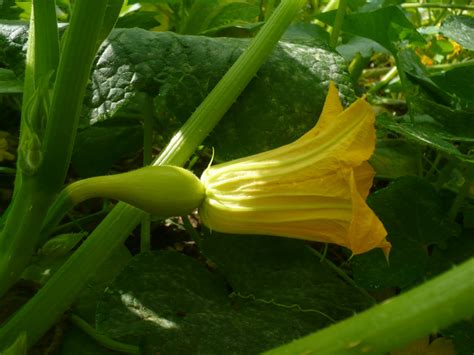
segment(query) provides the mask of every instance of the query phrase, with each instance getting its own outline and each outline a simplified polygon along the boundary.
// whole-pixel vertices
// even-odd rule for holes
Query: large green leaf
[[[246,295],[251,294],[258,298],[273,300],[279,303],[290,305],[296,303],[306,309],[318,309],[335,319],[340,319],[348,316],[347,309],[359,310],[367,306],[367,299],[360,292],[345,284],[323,263],[319,259],[304,242],[297,240],[264,236],[231,235],[213,232],[202,243],[202,252],[217,265],[233,289]]]
[[[345,16],[342,28],[344,32],[371,39],[378,43],[392,52],[392,54],[396,54],[399,41],[411,41],[424,42],[423,38],[417,31],[415,27],[407,18],[402,10],[396,6],[388,6],[373,11],[350,14]],[[335,19],[335,11],[319,14],[317,18],[326,23],[332,25]]]
[[[470,50],[474,50],[474,19],[472,16],[464,15],[458,15],[456,16],[453,15],[446,17],[440,29],[440,32],[447,37],[457,42],[465,48]]]
[[[18,75],[24,73],[24,63],[26,54],[28,30],[27,26],[24,22],[18,21],[14,21],[0,20],[0,64],[15,72]]]
[[[381,115],[377,117],[377,126],[399,134],[409,140],[432,148],[436,150],[463,161],[474,162],[474,156],[468,152],[468,148],[474,143],[474,136],[459,136],[449,133],[441,126],[428,116],[418,116],[413,124],[407,116],[401,120],[397,120],[387,115]],[[460,149],[464,143],[467,147],[465,152],[461,152]]]
[[[398,61],[398,70],[405,72],[410,80],[410,82],[404,82],[406,95],[408,96],[408,99],[416,99],[416,97],[420,95],[419,90],[412,88],[415,84],[419,86],[437,102],[439,102],[445,105],[449,105],[451,101],[450,95],[442,88],[437,85],[428,75],[427,69],[425,67],[421,62],[419,57],[413,49],[406,48],[401,50],[397,53]]]
[[[372,302],[357,290],[345,284],[314,255],[302,242],[268,237],[214,235],[205,239],[205,251],[217,265],[219,273],[212,273],[196,260],[174,252],[158,252],[138,255],[133,260],[107,289],[97,311],[97,328],[108,335],[129,342],[140,343],[146,351],[163,354],[255,354],[309,333],[369,306]],[[226,278],[232,289],[226,283]]]
[[[93,68],[89,93],[86,99],[81,128],[114,118],[118,112],[137,106],[137,102],[144,93],[155,99],[157,125],[165,139],[170,138],[180,127],[216,84],[246,47],[250,40],[241,39],[182,36],[171,33],[158,33],[137,29],[121,29],[113,31],[100,49]],[[281,42],[243,93],[208,139],[208,144],[214,146],[217,159],[226,160],[255,153],[291,142],[303,134],[314,125],[321,110],[326,94],[326,89],[330,80],[335,81],[340,90],[343,101],[347,104],[354,99],[351,81],[343,58],[331,51],[301,44]],[[22,68],[24,55],[23,51],[26,41],[26,26],[17,25],[0,25],[0,61],[4,60],[7,65],[18,70]],[[87,156],[100,156],[108,152],[94,148],[88,152]],[[1,51],[13,54],[3,56]]]
[[[462,84],[459,79],[454,80],[452,75],[448,76],[451,80],[442,80],[443,76],[439,77],[435,80],[429,76],[427,70],[421,62],[417,54],[411,49],[403,49],[398,54],[398,58],[399,70],[404,72],[409,80],[403,82],[406,96],[409,103],[410,115],[420,117],[429,116],[432,122],[425,127],[420,127],[425,131],[418,133],[433,138],[427,140],[432,140],[439,141],[439,146],[447,150],[450,143],[441,144],[442,139],[454,141],[468,141],[472,142],[474,139],[474,111],[469,111],[471,99],[465,99],[469,94],[469,85],[461,88],[457,85]],[[443,84],[449,82],[450,86],[445,88]],[[468,75],[470,71],[461,71]],[[458,94],[463,91],[462,95]]]
[[[420,280],[424,274],[428,263],[430,246],[443,244],[458,232],[457,225],[447,221],[442,198],[428,182],[418,177],[403,177],[395,181],[385,188],[377,191],[369,197],[368,202],[383,223],[388,232],[388,239],[393,244],[388,264],[383,255],[378,249],[353,258],[352,264],[355,280],[362,286],[374,289],[393,287],[405,288]]]
[[[22,93],[23,89],[23,81],[17,80],[16,77],[12,71],[2,68],[0,68],[0,94],[9,94]]]
[[[109,121],[86,127],[79,130],[77,136],[71,162],[76,172],[83,178],[93,176],[106,174],[115,162],[121,158],[132,155],[141,149],[143,145],[143,127],[138,120],[115,120],[110,122]]]
[[[170,33],[154,33],[137,29],[115,30],[101,49],[93,71],[90,95],[90,110],[82,124],[86,125],[109,119],[120,109],[132,104],[138,93],[144,92],[155,98],[156,115],[163,134],[168,137],[181,126],[224,74],[248,44],[248,40],[225,38],[212,38],[189,36],[180,36]],[[300,136],[313,126],[322,108],[329,79],[337,83],[346,103],[354,98],[349,77],[345,69],[344,60],[336,54],[327,50],[293,43],[281,43],[261,69],[209,138],[208,143],[215,147],[217,157],[225,160],[255,153],[288,143]]]
[[[404,140],[398,139],[388,139],[386,140],[378,140],[374,154],[370,157],[370,163],[375,170],[378,178],[392,179],[408,175],[417,175],[418,169],[417,163],[416,146]]]
[[[474,111],[474,79],[474,64],[466,65],[467,66],[458,67],[448,71],[431,76],[431,80],[448,92],[454,95],[459,99],[457,103],[463,109]]]
[[[347,41],[340,45],[336,49],[349,63],[358,53],[364,58],[370,58],[375,52],[388,53],[386,49],[378,44],[378,43],[368,38],[357,36],[351,36]]]
[[[14,0],[3,0],[1,1],[0,2],[0,19],[8,19],[17,20],[22,12],[21,8],[17,7],[16,5],[16,1]]]

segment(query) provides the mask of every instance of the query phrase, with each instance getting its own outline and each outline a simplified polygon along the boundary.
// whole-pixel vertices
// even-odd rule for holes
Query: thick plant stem
[[[364,312],[310,335],[283,346],[270,350],[265,354],[316,354],[320,355],[327,354],[349,355],[364,354],[382,354],[401,347],[423,336],[428,335],[463,319],[474,315],[474,303],[471,298],[474,293],[474,257],[468,261],[421,285],[399,296],[395,297]]]
[[[49,0],[34,0],[33,3],[35,18],[34,30],[35,46],[35,65],[34,70],[36,84],[43,76],[48,74],[51,70],[56,70],[59,60],[59,38],[56,20],[55,3]]]
[[[55,193],[59,190],[63,183],[68,168],[80,111],[85,90],[95,52],[98,33],[103,21],[107,0],[84,0],[76,3],[69,27],[63,45],[44,135],[41,139],[40,153],[43,157],[37,171],[31,176],[21,174],[17,181],[21,181],[14,195],[13,204],[0,239],[0,297],[16,281],[28,262],[37,244],[43,219]],[[35,43],[35,52],[41,53],[41,49]],[[51,58],[47,63],[53,63],[55,58]],[[32,76],[30,75],[28,85],[31,85]],[[36,21],[39,14],[35,14]],[[45,45],[49,44],[44,40]],[[94,12],[94,16],[89,15]]]
[[[107,259],[115,248],[122,244],[144,215],[142,211],[120,202],[91,234],[81,246],[51,278],[43,288],[0,329],[0,350],[13,342],[20,331],[26,331],[28,335],[28,346],[33,345],[59,318],[63,312],[67,310],[87,281],[100,267],[102,262]],[[269,54],[304,2],[303,0],[283,0],[272,16],[246,50],[177,134],[154,164],[157,165],[183,165],[201,143],[240,94]]]

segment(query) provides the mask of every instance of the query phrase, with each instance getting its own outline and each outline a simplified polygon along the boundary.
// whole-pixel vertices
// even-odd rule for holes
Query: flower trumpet
[[[383,224],[365,202],[373,181],[374,171],[367,161],[375,149],[374,111],[364,99],[358,99],[344,111],[336,87],[331,82],[322,113],[315,127],[293,143],[262,153],[209,167],[201,177],[206,196],[199,210],[202,222],[212,230],[229,233],[274,235],[336,244],[349,248],[353,254],[360,254],[375,248],[382,248],[387,256],[391,245],[385,238],[387,234]]]

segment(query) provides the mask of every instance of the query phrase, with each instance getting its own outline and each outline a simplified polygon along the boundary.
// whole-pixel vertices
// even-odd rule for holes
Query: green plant
[[[40,283],[42,287],[0,327],[0,350],[23,353],[35,344],[76,301],[70,321],[106,348],[122,352],[217,353],[229,345],[234,353],[262,352],[322,328],[319,332],[269,352],[274,353],[383,353],[435,332],[456,338],[456,331],[446,327],[474,314],[470,295],[474,292],[471,233],[472,229],[473,125],[472,84],[463,79],[472,71],[472,41],[461,33],[473,30],[472,19],[429,4],[427,11],[412,3],[399,7],[341,1],[336,11],[317,14],[314,1],[302,13],[303,0],[187,2],[166,1],[155,3],[109,0],[76,0],[71,10],[68,1],[59,2],[61,18],[71,18],[66,28],[57,25],[58,8],[49,0],[32,1],[25,70],[21,64],[21,39],[26,41],[25,26],[9,21],[0,24],[0,48],[2,105],[13,111],[21,104],[21,123],[13,198],[1,219],[0,250],[0,291],[6,309],[15,309],[8,301],[20,277]],[[201,255],[195,259],[170,251],[151,252],[151,227],[153,218],[184,215],[205,201],[203,221],[212,230],[196,230],[185,215],[181,223]],[[309,195],[325,190],[321,221],[298,233],[296,223],[275,232],[271,222],[278,202],[291,206],[291,212],[283,211],[281,218],[298,219],[305,211],[285,193],[298,184]],[[343,54],[353,77],[368,90],[367,100],[385,112],[376,116],[377,138],[370,107],[362,98],[345,111],[338,100],[333,100],[322,110],[328,81],[335,80],[346,107],[356,99],[344,60],[331,49]],[[73,206],[94,196],[122,200],[110,211],[106,208],[80,217],[81,222],[97,224],[88,237],[77,220],[60,225]],[[384,230],[393,247],[388,264],[380,250],[348,258],[346,250],[326,245],[322,253],[300,241],[254,236],[222,235],[215,230],[234,233],[282,235],[331,242],[348,247],[355,255],[378,246],[389,252]],[[115,24],[138,24],[142,15],[150,16],[178,32],[209,35],[256,36],[251,40],[197,37],[130,29],[112,30]],[[137,152],[143,146],[144,164],[154,166],[103,177],[122,152]],[[367,116],[346,147],[341,133],[323,133],[338,118],[355,124],[356,107],[363,106]],[[207,136],[218,161],[242,159],[208,169],[201,182],[181,165],[191,169],[210,153],[201,146]],[[132,259],[122,244],[141,222],[141,253]],[[338,237],[356,226],[375,240],[345,241]],[[99,141],[110,154],[96,164],[86,145]],[[374,306],[377,288],[401,294],[388,303]],[[421,36],[415,27],[441,23],[439,33]],[[71,162],[79,176],[96,175],[65,186]],[[271,183],[287,169],[293,173],[284,189]],[[370,161],[376,172],[375,192],[364,202],[372,182],[372,169],[366,163],[378,139]],[[169,142],[151,163],[153,139]],[[2,138],[2,156],[13,157],[6,139]],[[23,79],[22,104],[8,96],[17,93]],[[463,262],[460,266],[420,285],[422,281]],[[299,147],[312,134],[322,140]],[[321,183],[317,187],[304,185],[304,178]],[[356,204],[364,213],[345,214]],[[206,270],[203,259],[223,275]],[[362,70],[369,62],[381,72]],[[321,110],[320,126],[310,129]],[[77,346],[77,334],[65,339],[66,354],[68,338]],[[432,57],[436,64],[428,68],[423,62]],[[338,224],[326,216],[340,213]],[[367,225],[376,225],[377,233],[367,232]],[[458,41],[463,51],[441,35]],[[286,29],[299,12],[299,22]],[[104,142],[104,132],[110,134],[110,144]],[[471,10],[469,5],[460,5],[459,11]],[[333,28],[329,37],[324,23]],[[315,230],[326,238],[312,237]],[[157,125],[163,133],[152,135]],[[305,137],[288,145],[306,131]]]

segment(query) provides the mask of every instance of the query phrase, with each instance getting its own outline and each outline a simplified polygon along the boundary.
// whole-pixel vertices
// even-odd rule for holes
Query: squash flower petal
[[[315,127],[294,142],[272,150],[210,167],[203,173],[201,180],[205,187],[206,197],[199,210],[202,222],[212,230],[229,233],[244,234],[260,234],[295,238],[336,244],[349,248],[353,254],[360,254],[375,248],[382,248],[387,256],[391,245],[385,238],[387,233],[383,225],[365,201],[373,181],[374,171],[367,161],[375,149],[374,111],[364,99],[358,99],[344,111],[337,88],[331,83],[322,113]]]

